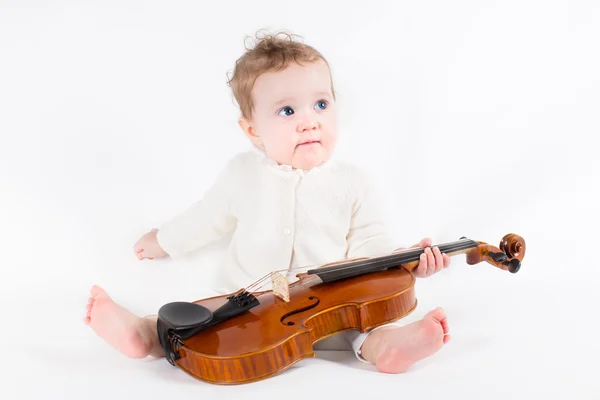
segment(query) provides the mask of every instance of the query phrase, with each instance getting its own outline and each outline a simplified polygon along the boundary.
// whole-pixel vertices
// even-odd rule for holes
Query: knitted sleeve
[[[395,246],[393,241],[388,232],[381,210],[381,205],[378,200],[378,195],[373,185],[369,183],[369,179],[363,174],[358,174],[353,177],[358,184],[357,198],[353,208],[349,231],[347,237],[347,258],[369,257],[387,254],[395,250],[399,246]]]
[[[219,174],[216,180],[200,200],[194,203],[183,212],[161,226],[157,234],[157,240],[162,249],[173,258],[178,258],[196,249],[222,238],[234,229],[236,224],[236,217],[231,213],[232,189],[236,187],[235,180],[237,169],[237,159],[231,159]]]

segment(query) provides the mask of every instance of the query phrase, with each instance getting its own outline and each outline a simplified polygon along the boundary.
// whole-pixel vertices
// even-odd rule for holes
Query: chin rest
[[[234,317],[249,310],[259,304],[258,300],[251,294],[245,291],[227,297],[227,301],[213,312],[201,305],[189,302],[172,302],[164,305],[158,310],[157,329],[160,343],[163,348],[166,358],[172,365],[179,357],[178,350],[183,344],[183,340],[188,339],[199,332],[220,322]]]
[[[167,329],[177,332],[180,337],[185,338],[187,332],[205,324],[212,319],[213,313],[205,307],[194,303],[184,302],[172,302],[161,307],[158,312],[158,318],[165,324]]]
[[[157,329],[160,343],[163,348],[166,358],[172,365],[179,358],[178,347],[182,345],[181,339],[186,339],[192,336],[197,332],[205,328],[213,318],[213,313],[203,306],[194,303],[186,302],[172,302],[162,306],[158,312]]]

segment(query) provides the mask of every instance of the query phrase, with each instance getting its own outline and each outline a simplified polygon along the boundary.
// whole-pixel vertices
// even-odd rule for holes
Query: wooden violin
[[[265,379],[286,369],[301,359],[315,356],[313,344],[334,334],[348,330],[366,331],[378,326],[403,318],[414,310],[417,304],[414,289],[416,279],[412,272],[425,248],[412,248],[382,256],[344,261],[318,267],[296,275],[298,279],[287,287],[287,296],[278,295],[274,290],[254,291],[246,288],[232,294],[208,298],[192,302],[173,302],[160,307],[157,324],[160,343],[168,361],[197,379],[216,384],[240,384]],[[484,262],[515,274],[519,270],[526,248],[523,238],[515,234],[505,235],[498,247],[465,238],[438,246],[441,252],[449,255],[466,254],[466,262],[471,265]]]

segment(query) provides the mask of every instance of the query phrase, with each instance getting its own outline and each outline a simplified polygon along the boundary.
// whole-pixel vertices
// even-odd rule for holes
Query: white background
[[[326,398],[364,398],[365,394],[416,399],[455,397],[472,399],[599,398],[598,291],[598,146],[600,98],[600,4],[590,1],[376,1],[335,3],[331,1],[168,1],[38,2],[1,0],[0,5],[0,258],[2,398],[131,398],[132,393],[150,398]],[[234,154],[250,147],[236,123],[238,113],[225,80],[243,49],[244,37],[262,29],[289,29],[324,53],[332,65],[342,122],[342,138],[336,156],[357,163],[375,174],[389,222],[399,246],[410,245],[429,235],[437,244],[464,236],[497,245],[504,234],[514,232],[525,238],[528,250],[521,271],[515,276],[486,264],[469,266],[457,255],[450,269],[417,283],[418,310],[405,321],[413,321],[440,304],[447,312],[453,338],[440,352],[401,375],[382,375],[347,352],[326,352],[276,377],[250,385],[223,388],[197,381],[165,361],[129,360],[117,353],[82,323],[90,285],[101,284],[114,299],[140,315],[155,313],[161,305],[174,300],[194,300],[210,282],[225,242],[180,261],[137,262],[131,248],[140,235],[176,214],[202,195],[222,165]]]

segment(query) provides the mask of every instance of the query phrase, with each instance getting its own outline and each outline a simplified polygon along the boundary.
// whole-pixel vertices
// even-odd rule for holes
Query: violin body
[[[424,249],[412,249],[391,256],[332,264],[296,275],[299,279],[289,285],[289,302],[277,296],[270,290],[250,294],[244,290],[229,295],[217,296],[188,303],[182,302],[168,303],[160,309],[157,325],[160,341],[168,361],[194,377],[207,382],[221,384],[240,384],[264,379],[285,370],[302,359],[315,356],[313,345],[321,340],[338,333],[349,330],[364,332],[405,317],[416,308],[415,286],[416,278],[412,271],[418,264],[419,256]],[[438,247],[446,254],[466,253],[468,265],[485,261],[501,269],[517,273],[525,251],[525,244],[521,237],[512,234],[504,237],[500,249],[482,242],[477,242],[466,239]]]
[[[301,275],[300,280],[289,285],[290,301],[286,302],[269,291],[254,294],[260,305],[245,313],[208,328],[184,341],[177,364],[181,369],[200,379],[215,383],[244,383],[266,378],[288,368],[301,359],[314,356],[313,344],[334,334],[354,328],[362,332],[403,317],[413,311],[416,306],[414,291],[415,276],[403,267],[351,278],[347,281],[339,281],[328,284],[322,283],[316,275]],[[220,296],[193,302],[213,311],[227,302],[227,296]]]

